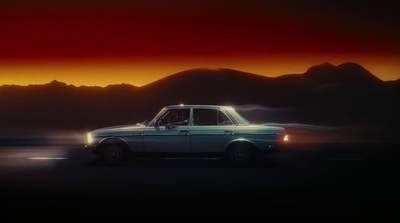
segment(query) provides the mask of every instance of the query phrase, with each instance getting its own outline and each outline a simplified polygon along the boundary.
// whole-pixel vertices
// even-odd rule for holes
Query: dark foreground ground
[[[302,145],[293,146],[282,152],[260,157],[254,166],[240,168],[230,166],[221,159],[193,159],[153,158],[133,160],[123,167],[106,167],[91,153],[78,146],[0,146],[0,171],[1,223],[20,220],[66,220],[130,218],[152,218],[183,217],[189,220],[201,218],[228,217],[237,218],[299,220],[303,219],[328,221],[387,220],[400,221],[400,216],[399,145],[376,144],[318,145]]]

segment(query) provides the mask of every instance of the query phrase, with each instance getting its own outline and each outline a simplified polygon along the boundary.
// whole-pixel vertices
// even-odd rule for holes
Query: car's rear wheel
[[[233,146],[228,152],[227,156],[233,165],[246,165],[250,164],[253,160],[254,156],[253,152],[248,146],[240,144]]]
[[[101,154],[101,157],[105,164],[112,166],[121,165],[126,158],[126,153],[124,149],[124,148],[119,145],[114,144],[110,144],[105,146]]]

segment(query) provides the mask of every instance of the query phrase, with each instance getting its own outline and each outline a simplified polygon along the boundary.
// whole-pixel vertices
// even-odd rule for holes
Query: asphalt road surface
[[[301,145],[293,146],[279,153],[259,157],[254,165],[249,167],[233,167],[220,158],[146,158],[131,160],[123,167],[106,167],[98,158],[79,146],[0,146],[0,176],[1,218],[3,222],[25,219],[34,220],[51,219],[55,221],[68,219],[83,220],[130,218],[175,218],[182,217],[189,219],[224,217],[253,219],[316,220],[332,221],[343,220],[400,220],[399,165],[400,146],[396,145],[373,144],[367,145],[336,145]]]

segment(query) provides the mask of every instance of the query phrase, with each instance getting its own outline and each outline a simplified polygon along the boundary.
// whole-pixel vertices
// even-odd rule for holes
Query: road
[[[146,218],[170,218],[184,217],[189,219],[219,217],[297,220],[348,220],[381,219],[400,220],[399,165],[400,146],[396,145],[373,144],[367,145],[332,145],[302,145],[292,146],[281,152],[259,157],[254,165],[249,167],[233,167],[218,158],[143,158],[129,161],[124,167],[105,167],[98,158],[79,146],[0,146],[0,174],[1,218],[10,221],[25,219],[85,219]]]

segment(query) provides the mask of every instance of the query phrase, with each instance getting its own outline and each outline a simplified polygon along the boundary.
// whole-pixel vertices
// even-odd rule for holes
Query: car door
[[[190,152],[190,129],[189,125],[190,115],[190,108],[184,108],[182,109],[168,109],[162,114],[159,117],[153,124],[146,127],[143,134],[143,144],[145,152],[158,152],[162,153],[177,152]]]
[[[235,126],[233,123],[224,112],[218,109],[197,109],[193,108],[193,124],[191,127],[191,152],[222,152],[226,149],[224,147],[227,141],[233,137]]]

